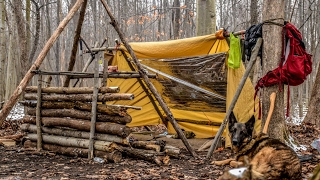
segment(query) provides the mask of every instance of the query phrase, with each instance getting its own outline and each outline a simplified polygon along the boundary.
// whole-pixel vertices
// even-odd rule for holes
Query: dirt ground
[[[0,179],[12,179],[16,180],[25,179],[112,179],[118,180],[131,179],[139,179],[143,180],[152,179],[166,179],[170,180],[181,179],[216,179],[226,170],[230,168],[229,166],[220,166],[210,165],[210,161],[205,160],[205,156],[207,155],[207,151],[196,152],[202,159],[194,159],[184,147],[183,143],[179,139],[165,138],[168,144],[178,147],[182,149],[182,153],[179,159],[175,159],[171,158],[169,165],[161,166],[142,160],[124,156],[120,163],[100,163],[85,158],[73,157],[69,157],[52,153],[46,151],[38,152],[34,150],[24,149],[20,142],[15,146],[8,147],[0,146]],[[307,150],[298,153],[302,155],[308,155],[313,154],[312,158],[306,161],[302,162],[303,168],[303,176],[306,180],[313,171],[316,166],[319,162],[319,152],[310,146],[311,142],[319,136],[319,130],[309,125],[304,124],[302,125],[289,127],[292,136],[302,144],[306,146]],[[0,136],[19,133],[19,122],[15,124],[5,122],[0,131]],[[211,160],[215,159],[219,160],[228,158],[233,155],[229,149],[224,149],[214,153]],[[189,139],[191,146],[195,149],[199,148],[208,139]],[[148,135],[143,137],[146,139],[150,138]]]

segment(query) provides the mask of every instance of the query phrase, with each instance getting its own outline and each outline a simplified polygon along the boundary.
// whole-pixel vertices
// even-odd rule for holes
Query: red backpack
[[[281,60],[278,67],[273,70],[268,72],[265,76],[258,80],[257,84],[255,87],[256,92],[255,93],[255,98],[260,88],[271,86],[277,84],[284,84],[288,85],[288,98],[287,117],[289,113],[289,94],[290,96],[289,86],[296,86],[301,84],[305,81],[307,76],[312,72],[312,61],[311,59],[312,55],[308,54],[306,51],[304,43],[302,40],[302,36],[298,29],[292,24],[286,21],[283,30],[283,38],[284,40],[282,50],[282,55]]]

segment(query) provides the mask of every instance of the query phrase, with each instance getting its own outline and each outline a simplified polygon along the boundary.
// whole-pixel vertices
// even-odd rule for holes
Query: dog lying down
[[[269,179],[296,180],[301,179],[301,166],[299,158],[293,150],[285,144],[278,140],[270,138],[264,134],[260,134],[256,137],[252,137],[255,119],[254,116],[246,123],[238,123],[233,113],[231,113],[229,119],[229,126],[228,126],[232,144],[232,148],[235,153],[235,159],[229,159],[221,161],[214,161],[210,164],[221,165],[225,165],[229,164],[233,167],[241,167],[243,168],[232,169],[224,173],[219,179],[222,180],[230,180],[237,179],[252,180],[250,179],[258,180]]]

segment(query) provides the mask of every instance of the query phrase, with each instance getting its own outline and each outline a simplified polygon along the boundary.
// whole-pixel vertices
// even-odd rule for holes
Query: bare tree
[[[201,0],[197,0],[197,36],[215,33],[216,29],[216,21],[215,0],[209,0],[205,1]]]
[[[262,125],[264,125],[269,109],[270,104],[269,97],[273,92],[277,92],[276,101],[274,111],[270,123],[268,133],[270,137],[276,138],[284,141],[284,135],[286,131],[284,112],[284,96],[283,91],[279,93],[279,85],[274,85],[276,86],[268,87],[263,89],[262,98]],[[263,27],[263,40],[264,38],[263,47],[263,52],[262,56],[264,60],[263,61],[263,74],[265,74],[269,71],[275,69],[278,65],[279,60],[281,59],[282,43],[282,27],[274,24],[265,24]],[[283,25],[284,11],[284,2],[276,0],[263,0],[263,12],[262,16],[264,21],[275,19],[279,19],[272,22],[277,22]],[[283,84],[281,88],[283,89]]]

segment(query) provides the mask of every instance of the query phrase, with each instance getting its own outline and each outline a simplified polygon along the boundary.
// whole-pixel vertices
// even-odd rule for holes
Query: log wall
[[[37,94],[38,88],[30,86],[26,88],[25,99],[22,103],[26,108],[26,114],[23,118],[24,124],[21,125],[21,129],[26,132],[26,136],[25,147],[39,148],[36,143],[39,139],[37,133],[36,119],[39,115],[41,125],[42,145],[42,149],[70,156],[88,157],[88,153],[92,112],[92,100],[93,88],[64,88],[57,87],[41,88],[41,102],[37,102]],[[125,100],[131,100],[135,97],[129,93],[124,94],[119,92],[119,88],[114,87],[110,88],[99,88],[98,100],[99,102],[96,109],[96,117],[94,141],[94,156],[105,158],[105,162],[120,162],[123,155],[139,158],[161,165],[169,163],[169,157],[179,158],[180,150],[170,151],[165,148],[167,142],[163,141],[150,141],[146,142],[134,140],[130,137],[131,129],[126,124],[131,122],[132,118],[127,112],[128,107],[138,110],[142,109],[139,107],[116,105],[106,105],[105,101],[118,99]]]

